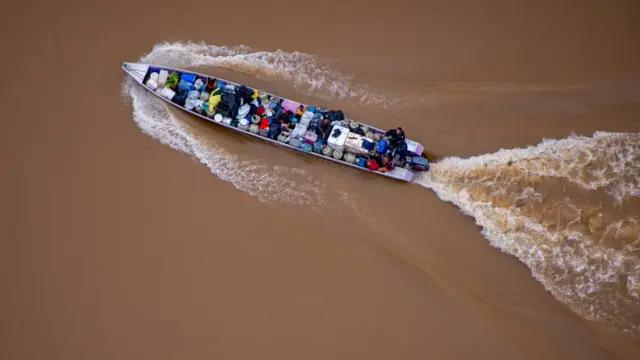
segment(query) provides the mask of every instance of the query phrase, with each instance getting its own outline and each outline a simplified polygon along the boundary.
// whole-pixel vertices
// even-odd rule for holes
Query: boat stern
[[[394,169],[388,172],[383,174],[390,177],[407,182],[411,182],[414,174],[411,170],[405,168],[399,167],[395,167]]]
[[[407,146],[407,150],[411,153],[413,153],[420,156],[424,150],[424,147],[419,143],[415,141],[406,138],[405,142]]]

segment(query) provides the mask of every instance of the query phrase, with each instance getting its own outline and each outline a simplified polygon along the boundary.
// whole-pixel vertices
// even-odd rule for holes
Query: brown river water
[[[3,62],[8,82],[2,89],[2,227],[0,247],[0,359],[640,359],[640,5],[635,1],[288,1],[70,1],[38,2],[29,0],[4,6]],[[198,70],[310,104],[340,109],[352,118],[383,128],[402,126],[409,137],[422,143],[432,158],[432,168],[408,185],[283,149],[225,130],[170,107],[127,79],[120,67],[122,61],[140,61]]]

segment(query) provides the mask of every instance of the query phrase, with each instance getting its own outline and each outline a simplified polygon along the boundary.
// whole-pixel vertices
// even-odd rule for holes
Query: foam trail
[[[530,268],[533,276],[539,281],[557,298],[588,319],[605,321],[625,331],[640,333],[640,219],[637,214],[623,215],[564,196],[556,199],[544,193],[542,185],[553,178],[588,191],[603,189],[617,206],[640,196],[640,134],[596,132],[592,137],[574,136],[561,140],[546,140],[538,145],[523,149],[501,150],[496,153],[464,159],[451,157],[434,164],[431,169],[416,180],[420,185],[433,189],[442,200],[455,204],[464,213],[474,217],[483,234],[493,246],[518,258]]]
[[[378,105],[384,107],[396,105],[402,102],[407,105],[412,102],[409,97],[383,94],[376,92],[367,85],[354,83],[352,78],[332,68],[331,62],[312,55],[298,52],[270,51],[256,51],[245,45],[235,46],[220,46],[201,43],[162,43],[155,46],[150,53],[140,58],[141,62],[182,68],[197,67],[216,67],[250,75],[272,82],[277,81],[288,85],[306,94],[328,99],[355,100],[364,105]]]
[[[640,134],[597,132],[591,137],[573,135],[565,139],[557,140],[553,139],[545,140],[541,144],[522,149],[502,150],[495,153],[474,157],[464,161],[458,158],[450,158],[439,163],[439,167],[451,166],[467,169],[477,169],[483,166],[497,167],[516,161],[527,173],[539,176],[548,176],[567,179],[583,188],[591,190],[604,189],[619,203],[623,202],[625,198],[640,196]]]
[[[208,167],[212,173],[221,179],[230,182],[237,188],[259,198],[263,202],[279,201],[296,204],[312,204],[315,208],[323,205],[322,184],[308,176],[304,172],[279,166],[271,167],[251,161],[243,161],[237,156],[227,153],[213,142],[201,136],[187,125],[172,115],[164,103],[141,87],[136,85],[131,79],[127,79],[123,87],[123,94],[132,100],[133,118],[142,131],[174,149],[190,155]]]

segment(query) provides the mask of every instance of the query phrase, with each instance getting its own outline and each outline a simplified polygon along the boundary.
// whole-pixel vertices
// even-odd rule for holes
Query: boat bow
[[[149,68],[149,65],[145,64],[137,63],[133,63],[123,62],[122,69],[126,72],[139,83],[142,84]]]

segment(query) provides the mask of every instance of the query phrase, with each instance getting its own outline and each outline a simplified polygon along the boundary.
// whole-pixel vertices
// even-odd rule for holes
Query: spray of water
[[[430,171],[415,181],[421,185],[434,190],[441,199],[455,204],[464,213],[474,217],[486,238],[497,248],[518,258],[530,268],[533,276],[558,299],[586,318],[605,321],[631,332],[640,332],[640,218],[635,214],[625,215],[583,202],[569,196],[553,197],[545,192],[544,185],[552,180],[560,180],[585,191],[604,190],[609,196],[612,204],[617,206],[640,195],[640,134],[598,132],[591,137],[575,136],[560,140],[546,140],[538,145],[522,149],[501,150],[496,153],[464,159],[451,157],[434,164]]]

